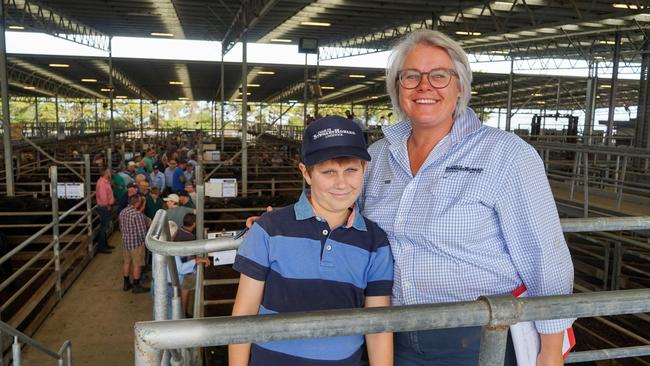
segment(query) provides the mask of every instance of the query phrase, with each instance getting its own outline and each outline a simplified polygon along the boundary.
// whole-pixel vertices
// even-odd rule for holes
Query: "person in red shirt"
[[[100,226],[96,236],[97,246],[96,253],[108,254],[112,252],[108,249],[112,249],[115,247],[108,245],[108,228],[112,219],[111,208],[114,205],[115,201],[111,185],[112,170],[108,168],[103,171],[102,175],[98,180],[96,186],[96,194],[97,210],[100,220]]]

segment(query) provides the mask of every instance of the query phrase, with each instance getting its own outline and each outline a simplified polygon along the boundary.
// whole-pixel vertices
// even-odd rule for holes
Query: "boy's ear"
[[[298,166],[304,178],[308,185],[311,185],[311,178],[306,166],[302,163],[298,163],[300,164]]]

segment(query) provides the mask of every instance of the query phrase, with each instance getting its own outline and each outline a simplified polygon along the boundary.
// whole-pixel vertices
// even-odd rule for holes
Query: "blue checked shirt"
[[[476,300],[479,296],[510,293],[522,284],[527,285],[529,297],[572,293],[573,269],[571,258],[562,232],[556,207],[541,160],[534,149],[515,135],[483,125],[469,108],[464,116],[456,120],[450,133],[435,146],[416,175],[412,177],[407,150],[407,140],[411,133],[410,123],[405,121],[383,129],[385,137],[369,148],[372,159],[367,172],[365,188],[360,199],[364,215],[377,223],[387,233],[395,261],[394,270],[393,305],[404,305]],[[559,333],[572,324],[572,318],[535,322],[539,333]]]

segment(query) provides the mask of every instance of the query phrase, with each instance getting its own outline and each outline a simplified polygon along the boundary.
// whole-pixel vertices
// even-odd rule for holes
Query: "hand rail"
[[[62,345],[58,352],[53,351],[49,349],[42,343],[13,328],[0,320],[0,333],[4,333],[8,334],[14,338],[14,352],[20,355],[20,347],[18,340],[35,348],[39,351],[59,361],[59,365],[63,365],[63,361],[66,360],[66,366],[72,366],[72,362],[71,349],[72,345],[70,340],[66,340]],[[19,356],[17,361],[14,353],[14,363],[17,366],[21,366],[20,358]],[[66,357],[64,359],[64,352],[66,353]]]
[[[514,298],[510,296],[489,296],[473,302],[467,302],[376,308],[351,309],[300,313],[177,320],[167,320],[165,308],[167,291],[166,270],[154,274],[154,306],[156,311],[153,322],[137,322],[135,328],[136,366],[158,365],[162,356],[160,350],[203,347],[225,344],[373,333],[389,331],[401,331],[471,326],[484,326],[484,337],[497,347],[481,346],[481,360],[495,360],[503,350],[500,331],[494,325],[507,325],[530,320],[641,313],[650,311],[650,290],[631,290],[530,298]],[[165,240],[169,231],[165,211],[157,211],[145,241],[147,246],[162,264],[165,257],[199,254],[209,252],[237,249],[242,240],[227,238],[208,239],[185,242],[170,242]],[[638,217],[571,218],[559,220],[564,232],[614,231],[619,230],[637,231],[650,229],[650,216]],[[583,358],[596,359],[609,353],[595,353],[584,356],[581,351],[573,356],[577,361]],[[620,354],[638,354],[649,350],[629,350],[622,348]],[[494,318],[494,314],[499,314],[499,318]]]

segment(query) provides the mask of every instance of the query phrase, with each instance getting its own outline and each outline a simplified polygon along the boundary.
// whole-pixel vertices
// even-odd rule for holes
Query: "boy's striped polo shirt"
[[[331,230],[326,222],[315,215],[307,197],[304,192],[296,204],[267,213],[258,219],[249,232],[240,247],[233,268],[254,279],[265,282],[263,298],[258,314],[267,314],[363,307],[365,296],[390,296],[392,290],[393,260],[386,234],[373,222],[363,217],[355,206],[347,224]],[[363,336],[350,336],[260,343],[252,346],[250,365],[312,366],[317,365],[359,365]]]

